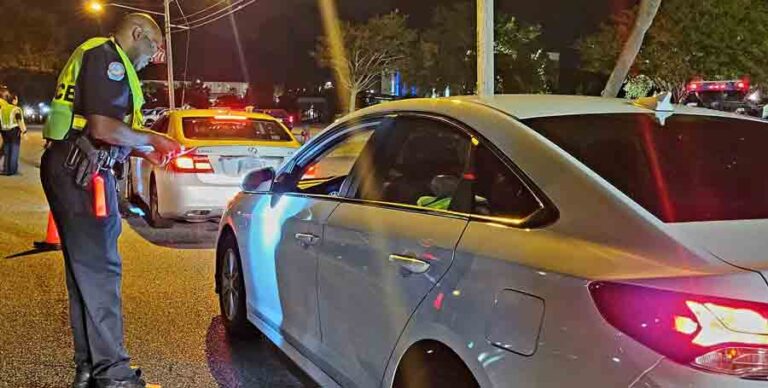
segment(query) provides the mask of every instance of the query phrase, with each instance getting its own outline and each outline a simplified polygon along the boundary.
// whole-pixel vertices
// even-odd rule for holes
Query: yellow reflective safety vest
[[[0,99],[0,130],[6,130],[2,119],[2,113],[3,109],[5,109],[7,105],[11,105],[7,101],[1,98]]]
[[[6,103],[0,105],[0,121],[2,130],[7,131],[20,127],[16,117],[18,113],[22,113],[21,108],[17,106],[2,100]]]
[[[85,53],[110,42],[114,44],[124,66],[131,91],[133,110],[130,121],[126,123],[136,130],[143,129],[143,116],[141,110],[144,103],[143,91],[136,70],[124,51],[112,38],[94,38],[87,41],[76,49],[68,61],[58,78],[56,94],[51,104],[51,111],[43,131],[44,138],[51,140],[63,140],[71,130],[81,130],[86,127],[87,122],[85,118],[75,114],[74,109],[76,86]]]

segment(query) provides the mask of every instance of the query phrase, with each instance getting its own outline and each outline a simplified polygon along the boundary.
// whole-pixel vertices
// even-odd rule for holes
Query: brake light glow
[[[199,155],[193,154],[191,155],[181,156],[176,158],[171,165],[173,171],[181,173],[214,173],[211,163],[206,155]]]
[[[768,376],[768,304],[675,292],[639,286],[607,282],[590,283],[589,289],[599,311],[612,326],[646,346],[676,362],[715,372],[752,378]]]
[[[217,116],[214,116],[214,119],[219,120],[236,120],[243,121],[248,119],[248,118],[243,116],[225,115],[221,115]]]
[[[313,164],[307,168],[302,177],[302,180],[314,179],[317,178],[317,165]]]

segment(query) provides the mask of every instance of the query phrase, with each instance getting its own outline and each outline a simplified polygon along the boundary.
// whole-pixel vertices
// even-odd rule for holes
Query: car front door
[[[260,318],[282,332],[285,337],[301,350],[315,353],[319,350],[320,338],[320,326],[317,295],[317,265],[318,251],[322,245],[323,227],[329,216],[340,203],[338,194],[346,182],[355,163],[362,155],[375,130],[377,123],[372,122],[352,127],[338,129],[311,148],[305,151],[284,168],[275,180],[272,194],[263,197],[253,204],[251,237],[248,241],[250,258],[248,273],[251,290],[247,290],[249,311],[256,312]]]
[[[338,206],[327,221],[318,266],[319,296],[323,346],[326,358],[346,378],[345,385],[378,386],[399,336],[416,308],[445,273],[452,262],[455,247],[468,223],[468,218],[461,211],[464,182],[472,142],[472,138],[457,126],[441,119],[423,116],[399,115],[392,125],[382,128],[373,141],[372,164],[355,166],[356,183],[347,194],[349,198]],[[443,300],[424,301],[439,308]]]

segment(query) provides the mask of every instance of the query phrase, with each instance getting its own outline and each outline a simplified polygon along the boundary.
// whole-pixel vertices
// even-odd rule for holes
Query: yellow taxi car
[[[300,147],[300,143],[294,138],[289,129],[276,119],[265,114],[222,110],[180,110],[170,112],[159,118],[152,127],[153,131],[164,133],[177,140],[189,151],[173,160],[165,167],[157,167],[139,158],[130,158],[125,191],[127,198],[146,203],[149,211],[147,218],[151,226],[158,228],[171,227],[173,220],[204,221],[215,219],[221,216],[229,200],[239,191],[243,176],[251,170],[269,167],[277,168]]]

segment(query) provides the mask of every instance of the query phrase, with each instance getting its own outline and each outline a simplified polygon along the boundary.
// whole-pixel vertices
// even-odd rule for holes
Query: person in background
[[[3,107],[8,104],[8,100],[10,99],[10,93],[6,85],[0,85],[0,112],[2,112]],[[2,142],[0,142],[0,168],[4,167],[4,147],[2,146]],[[0,134],[2,134],[2,130],[3,128],[2,124],[2,120],[0,120]]]
[[[5,100],[7,102],[0,107],[0,120],[2,124],[3,152],[5,157],[3,175],[14,175],[18,174],[18,164],[21,140],[22,134],[26,134],[27,130],[24,120],[22,109],[18,105],[18,96],[7,93]]]

